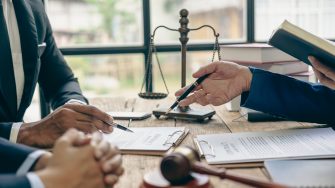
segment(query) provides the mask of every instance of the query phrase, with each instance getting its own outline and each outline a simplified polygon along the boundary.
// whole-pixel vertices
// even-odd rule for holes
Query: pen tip
[[[134,133],[132,130],[128,129],[126,130],[129,132]]]
[[[169,108],[167,112],[164,114],[166,115],[173,109]]]

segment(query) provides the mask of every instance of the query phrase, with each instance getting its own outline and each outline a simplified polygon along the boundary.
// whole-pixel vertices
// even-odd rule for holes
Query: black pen
[[[126,127],[116,123],[111,123],[105,122],[111,126],[114,126],[112,127],[117,128],[121,130],[134,133],[133,131]]]
[[[177,106],[181,100],[185,99],[193,90],[207,78],[210,74],[205,74],[207,75],[204,75],[198,78],[179,98],[178,97],[174,104],[170,107],[166,113],[167,114]]]

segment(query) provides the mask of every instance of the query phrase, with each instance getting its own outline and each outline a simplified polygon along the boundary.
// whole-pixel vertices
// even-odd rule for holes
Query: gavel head
[[[167,155],[162,159],[160,167],[161,169],[162,174],[166,180],[168,180],[172,185],[176,185],[180,184],[185,183],[185,181],[189,180],[191,171],[192,169],[192,164],[196,161],[200,161],[200,157],[197,152],[193,149],[189,147],[179,147],[175,149],[173,153]]]

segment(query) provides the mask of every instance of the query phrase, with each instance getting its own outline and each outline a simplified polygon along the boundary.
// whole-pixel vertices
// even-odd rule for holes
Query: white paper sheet
[[[284,158],[324,158],[335,157],[335,132],[330,128],[315,128],[311,129],[296,129],[265,132],[228,133],[226,134],[200,135],[195,138],[205,155],[206,159],[209,164],[225,164],[230,163],[253,162],[263,161],[267,159]]]
[[[141,128],[130,128],[135,133],[132,133],[116,129],[110,134],[104,134],[104,137],[110,142],[118,146],[122,150],[136,150],[165,151],[169,149],[172,145],[174,143],[183,135],[185,131],[185,127],[143,127]]]

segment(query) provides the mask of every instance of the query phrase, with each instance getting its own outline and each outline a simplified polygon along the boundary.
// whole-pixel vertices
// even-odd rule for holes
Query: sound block
[[[160,171],[159,169],[152,171],[144,175],[143,182],[140,187],[141,188],[212,188],[212,187],[209,181],[209,176],[205,175],[194,173],[191,174],[192,178],[192,180],[183,185],[170,185],[170,184],[163,176]]]
[[[158,120],[160,117],[161,116],[165,116],[169,118],[175,118],[193,120],[202,121],[206,119],[206,118],[211,119],[212,117],[215,113],[215,111],[210,109],[193,109],[189,107],[185,109],[180,108],[176,108],[167,114],[166,113],[168,110],[168,108],[160,108],[153,110],[153,114]]]

